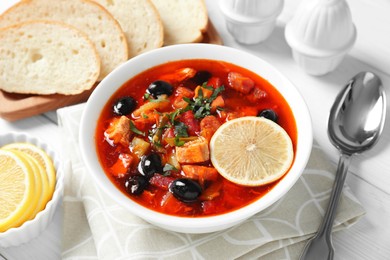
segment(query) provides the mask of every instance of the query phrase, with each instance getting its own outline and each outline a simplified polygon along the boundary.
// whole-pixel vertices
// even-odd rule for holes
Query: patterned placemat
[[[187,234],[165,231],[146,222],[115,203],[101,190],[97,187],[89,175],[82,161],[78,143],[78,130],[84,104],[58,109],[58,117],[60,126],[63,132],[64,144],[63,158],[70,158],[65,171],[64,221],[63,240],[63,259],[204,259],[252,259],[261,257],[261,259],[297,259],[307,239],[311,237],[318,228],[327,205],[334,178],[335,168],[326,158],[318,145],[314,144],[309,162],[302,176],[289,192],[275,204],[239,225],[223,231],[206,234]],[[357,222],[360,217],[364,215],[364,210],[346,185],[343,192],[334,226],[334,232],[346,228]]]

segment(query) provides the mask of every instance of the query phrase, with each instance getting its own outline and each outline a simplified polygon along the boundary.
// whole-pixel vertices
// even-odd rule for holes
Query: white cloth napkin
[[[63,259],[221,259],[252,259],[261,257],[261,259],[297,259],[307,239],[311,237],[318,227],[326,208],[333,182],[335,169],[324,156],[319,147],[315,144],[308,164],[302,176],[289,192],[285,196],[272,206],[239,225],[223,231],[206,234],[184,234],[166,231],[152,225],[133,215],[110,199],[104,192],[97,187],[82,162],[78,142],[78,134],[79,124],[84,104],[58,109],[59,123],[63,131],[64,141],[64,158],[70,158],[71,168],[65,175],[65,193],[63,205],[64,209],[63,251],[62,255]],[[346,228],[357,222],[364,213],[364,209],[351,193],[348,187],[345,186],[334,225],[334,231]]]

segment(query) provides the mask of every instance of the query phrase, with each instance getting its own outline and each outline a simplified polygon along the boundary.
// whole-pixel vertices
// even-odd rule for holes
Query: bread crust
[[[53,1],[43,0],[24,0],[14,5],[4,12],[0,17],[0,27],[3,27],[22,22],[34,20],[51,20],[66,23],[77,28],[87,34],[95,46],[101,59],[101,74],[99,75],[98,82],[106,76],[114,69],[128,59],[128,51],[126,38],[118,22],[104,7],[93,1],[89,0],[57,0]]]

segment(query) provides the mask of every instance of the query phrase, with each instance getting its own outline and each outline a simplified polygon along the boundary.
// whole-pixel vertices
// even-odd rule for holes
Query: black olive
[[[136,175],[132,176],[127,179],[124,184],[125,186],[126,192],[130,194],[137,195],[141,194],[148,185],[149,184],[147,179],[145,176],[139,175]]]
[[[201,187],[199,183],[193,180],[186,178],[181,178],[173,181],[170,186],[169,189],[175,197],[179,200],[183,202],[187,202],[188,203],[196,201],[199,196],[200,196],[202,191]]]
[[[192,79],[191,77],[191,81],[192,81],[198,85],[201,85],[206,82],[211,78],[212,74],[210,72],[206,71],[198,71]]]
[[[134,98],[130,97],[124,97],[119,99],[118,99],[113,106],[113,112],[118,115],[127,115],[133,112],[136,107],[137,103]]]
[[[278,117],[275,111],[271,109],[264,109],[266,110],[262,110],[258,115],[259,117],[263,117],[273,121],[277,123]]]
[[[149,179],[150,178],[156,173],[160,173],[161,174],[163,173],[163,169],[161,160],[160,156],[156,153],[152,153],[150,154],[142,157],[141,161],[138,168],[139,168],[140,173]]]
[[[168,95],[169,97],[173,92],[173,86],[169,83],[165,81],[159,80],[153,82],[148,86],[147,91],[147,93],[151,94],[154,98],[156,98],[161,95],[164,94]]]

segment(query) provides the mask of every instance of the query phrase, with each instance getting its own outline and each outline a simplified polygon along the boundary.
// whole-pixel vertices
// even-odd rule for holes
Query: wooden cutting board
[[[89,96],[97,85],[95,85],[92,89],[76,95],[62,95],[58,94],[48,95],[31,95],[10,93],[0,90],[0,117],[9,121],[14,121],[29,117],[50,111],[63,107],[87,101]],[[204,35],[203,43],[222,45],[223,43],[218,33],[210,20],[209,22],[208,29]]]

